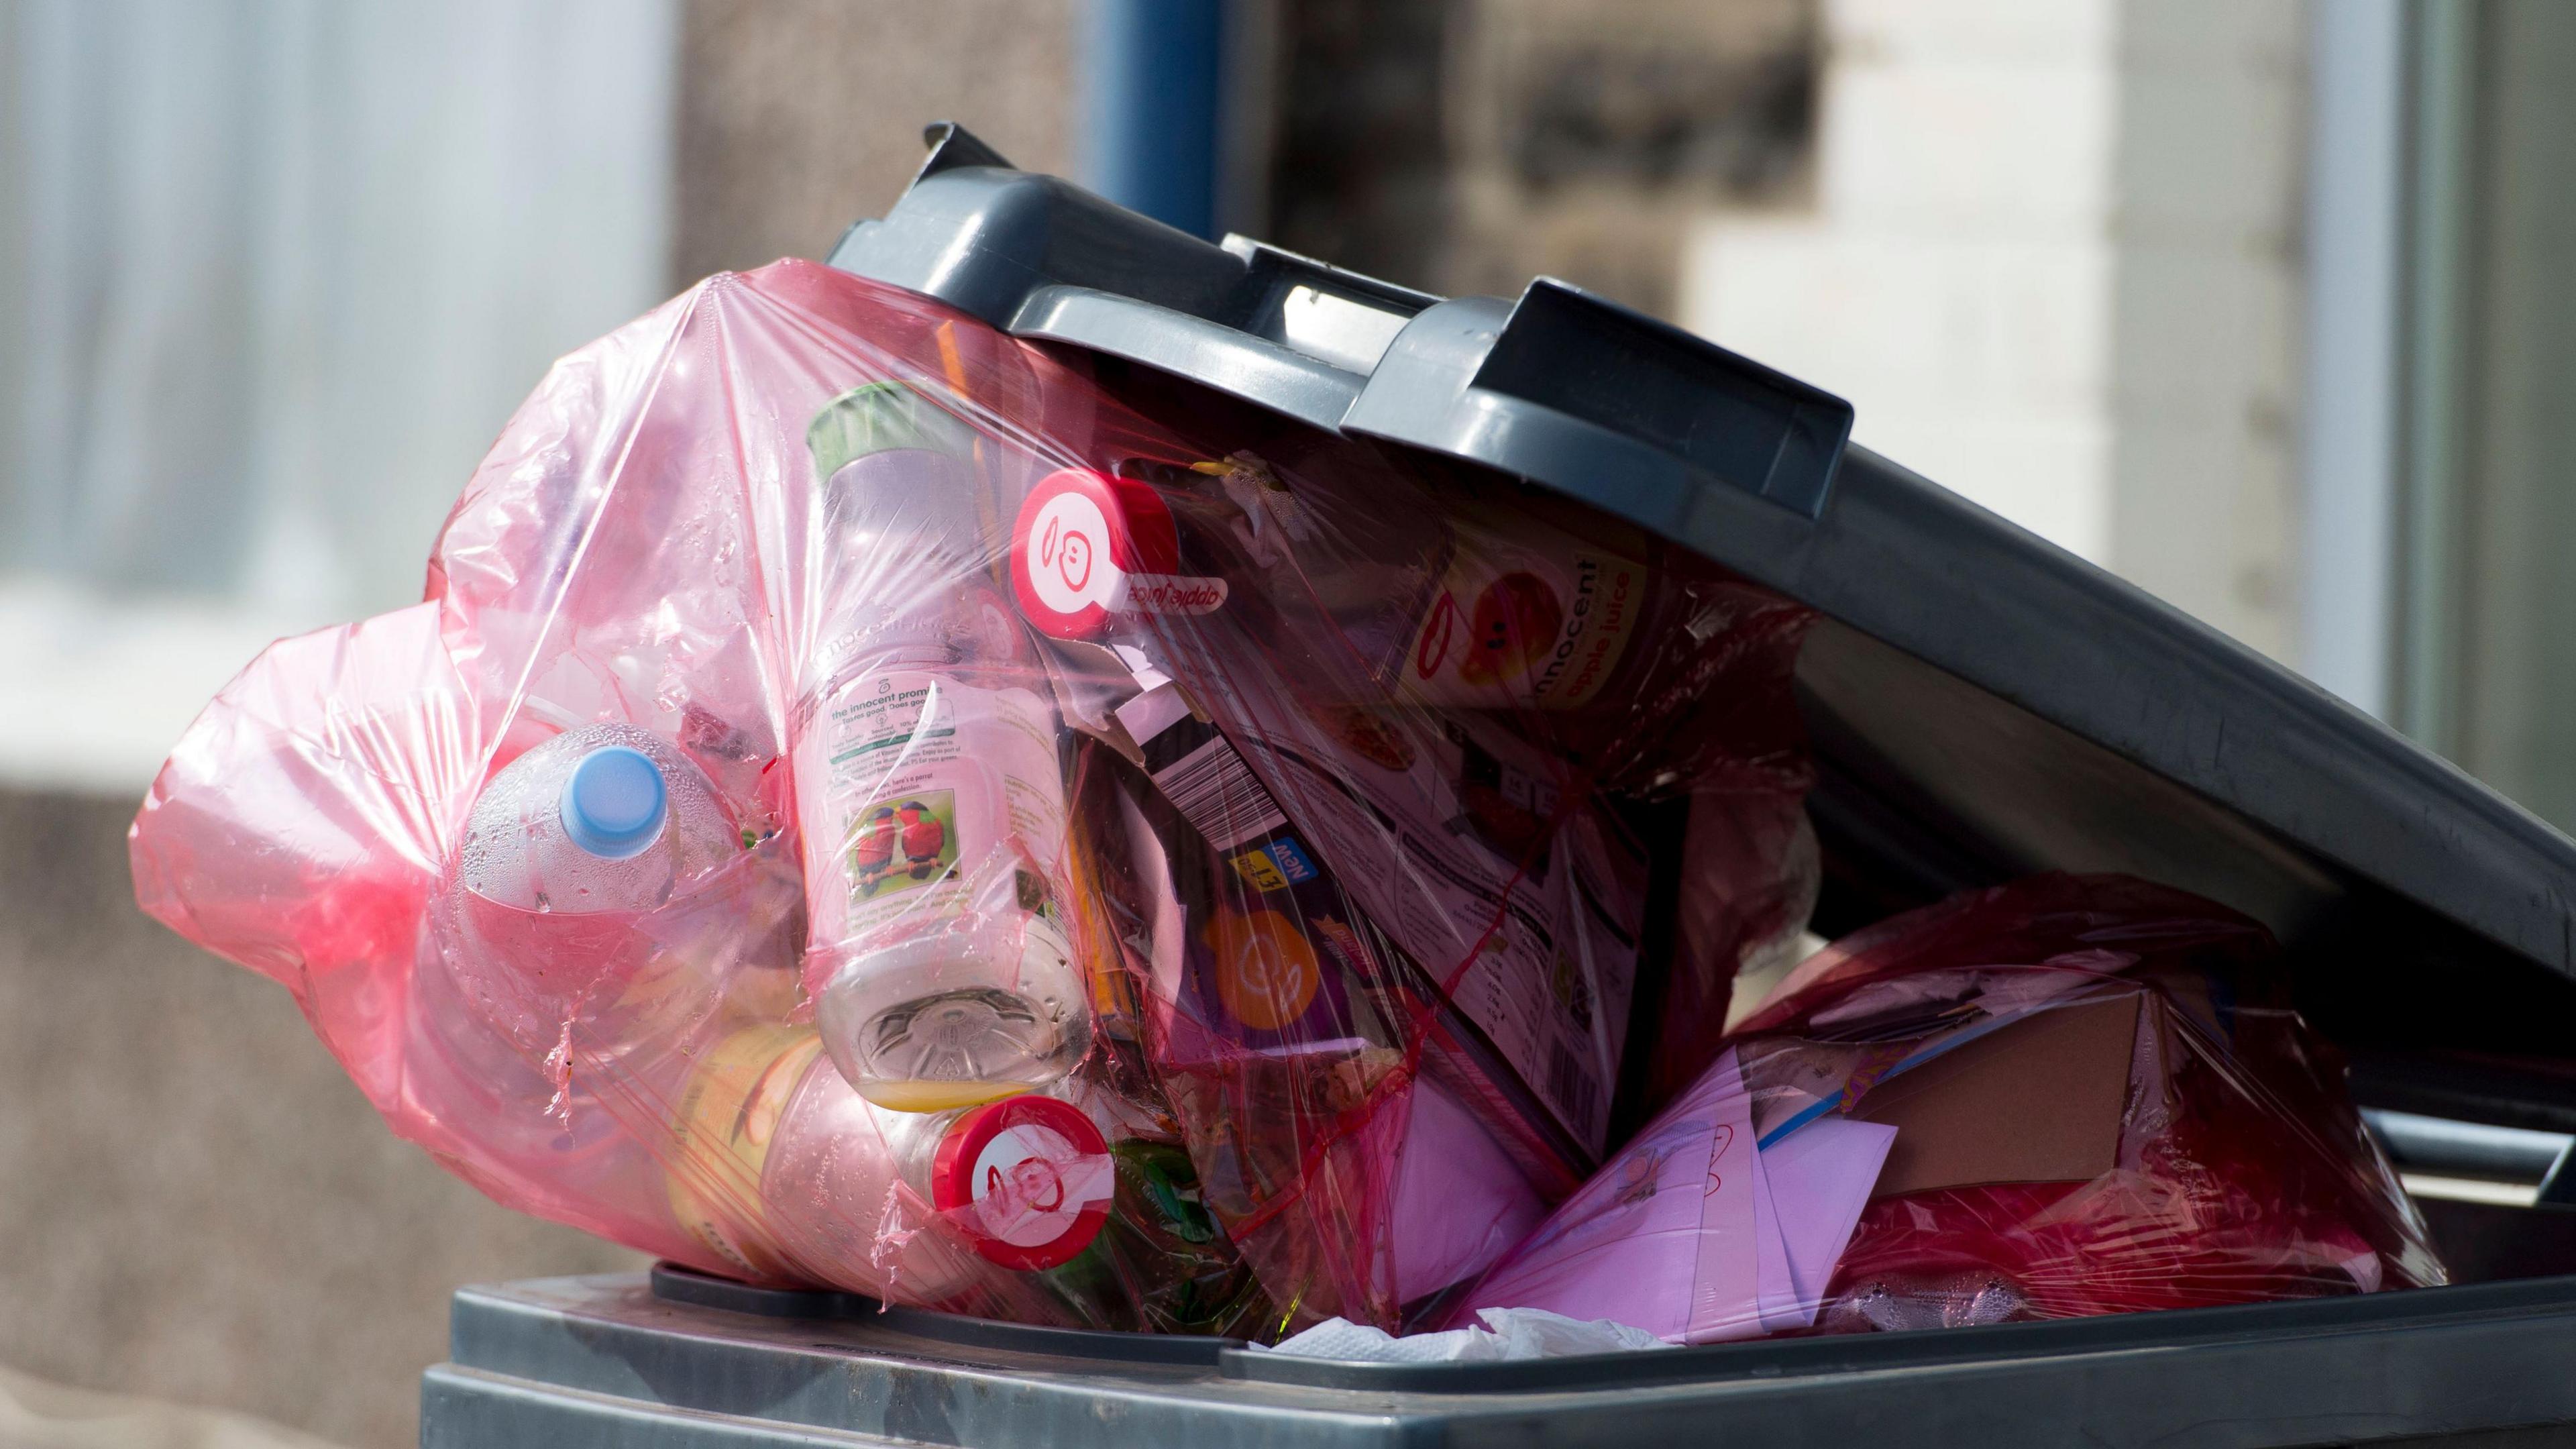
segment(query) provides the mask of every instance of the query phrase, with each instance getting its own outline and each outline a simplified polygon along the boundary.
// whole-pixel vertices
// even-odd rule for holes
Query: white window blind
[[[552,359],[652,305],[666,290],[678,0],[439,0],[22,0],[0,8],[0,699],[23,727],[0,734],[0,782],[137,791],[194,709],[267,639],[416,599],[434,528],[500,425]]]

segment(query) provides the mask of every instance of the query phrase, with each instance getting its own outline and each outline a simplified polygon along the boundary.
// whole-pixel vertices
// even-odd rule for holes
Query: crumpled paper
[[[1583,1321],[1545,1310],[1486,1308],[1477,1313],[1484,1325],[1400,1337],[1340,1318],[1329,1319],[1283,1341],[1268,1351],[1298,1356],[1350,1362],[1498,1362],[1674,1347],[1648,1331],[1606,1319]]]

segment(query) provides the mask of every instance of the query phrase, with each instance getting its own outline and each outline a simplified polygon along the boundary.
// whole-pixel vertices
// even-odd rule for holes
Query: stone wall
[[[1533,274],[1552,274],[1661,315],[1673,310],[1685,236],[1708,209],[1796,205],[1811,187],[1816,80],[1821,59],[1813,0],[1287,0],[1280,13],[1280,93],[1269,240],[1436,293],[1516,293]]]
[[[1696,330],[1853,399],[1858,439],[2262,649],[2287,658],[2294,648],[2295,462],[2304,32],[2298,0],[1827,0],[1821,133],[1814,206],[1767,215],[1711,212],[1690,249],[1681,319]]]
[[[880,214],[900,193],[922,158],[921,128],[935,119],[959,121],[1022,167],[1066,174],[1074,163],[1073,0],[690,0],[686,8],[677,155],[674,286],[685,285],[715,270],[752,268],[783,256],[823,257],[854,219]]]
[[[1461,8],[1452,41],[1453,82],[1444,101],[1455,157],[1455,225],[1442,290],[1513,295],[1534,274],[1558,275],[1659,316],[1674,311],[1684,242],[1693,221],[1710,210],[1800,206],[1811,188],[1819,47],[1813,0],[1478,0]]]

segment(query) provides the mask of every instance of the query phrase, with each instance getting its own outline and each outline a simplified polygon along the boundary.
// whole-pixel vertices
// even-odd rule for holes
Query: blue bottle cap
[[[659,768],[644,753],[627,746],[613,745],[592,749],[577,762],[565,784],[558,815],[567,837],[584,851],[607,859],[626,859],[642,853],[659,837],[667,812],[667,790]]]

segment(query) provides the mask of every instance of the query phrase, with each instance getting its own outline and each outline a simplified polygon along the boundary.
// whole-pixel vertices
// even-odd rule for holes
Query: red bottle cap
[[[1210,612],[1224,602],[1228,588],[1222,579],[1179,576],[1178,534],[1168,506],[1149,484],[1083,469],[1061,469],[1042,480],[1025,498],[1013,530],[1010,573],[1015,596],[1027,620],[1042,632],[1058,638],[1091,639],[1105,632],[1112,613],[1122,611],[1189,614]]]
[[[1114,1189],[1114,1173],[1104,1136],[1084,1113],[1062,1100],[1027,1093],[970,1110],[945,1132],[934,1157],[931,1186],[934,1204],[943,1217],[958,1225],[984,1258],[1010,1269],[1039,1270],[1063,1264],[1086,1248],[1104,1226]]]

